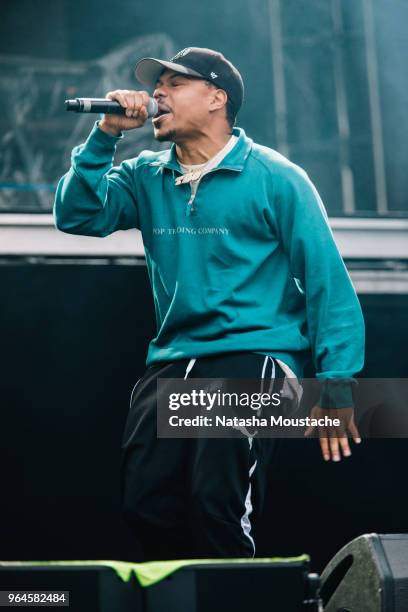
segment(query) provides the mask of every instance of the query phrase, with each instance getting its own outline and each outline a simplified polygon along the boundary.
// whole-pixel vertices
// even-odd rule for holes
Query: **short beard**
[[[154,136],[157,141],[160,142],[168,141],[171,142],[176,142],[177,134],[177,133],[176,129],[171,129],[173,130],[170,130],[165,133]]]

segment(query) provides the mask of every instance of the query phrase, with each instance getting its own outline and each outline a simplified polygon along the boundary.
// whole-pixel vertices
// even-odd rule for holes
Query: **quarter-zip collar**
[[[251,150],[253,144],[253,140],[247,136],[243,128],[234,127],[232,133],[238,137],[238,139],[230,152],[222,159],[220,163],[215,169],[228,169],[242,171],[246,160]],[[175,171],[182,174],[182,172],[176,153],[176,144],[172,143],[171,148],[158,153],[158,159],[148,165],[152,166],[158,166]]]

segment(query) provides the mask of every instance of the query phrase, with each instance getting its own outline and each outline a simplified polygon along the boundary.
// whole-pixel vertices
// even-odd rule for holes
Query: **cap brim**
[[[202,75],[194,70],[172,62],[163,60],[159,60],[155,58],[142,58],[137,64],[135,70],[135,76],[139,82],[147,86],[154,88],[161,73],[166,68],[182,74],[204,78]]]

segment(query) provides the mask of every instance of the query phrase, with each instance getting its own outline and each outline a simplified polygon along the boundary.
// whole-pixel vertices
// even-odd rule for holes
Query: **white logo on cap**
[[[216,73],[212,72],[211,71],[210,75],[213,79],[218,77],[218,75]]]
[[[173,61],[182,57],[183,57],[188,54],[191,50],[191,48],[185,48],[176,54],[172,59],[172,61]]]

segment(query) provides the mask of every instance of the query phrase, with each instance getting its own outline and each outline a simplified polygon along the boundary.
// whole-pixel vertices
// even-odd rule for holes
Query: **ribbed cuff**
[[[317,403],[321,408],[330,409],[337,409],[353,407],[354,403],[353,398],[352,385],[358,382],[354,379],[327,379],[322,382],[320,397]]]

